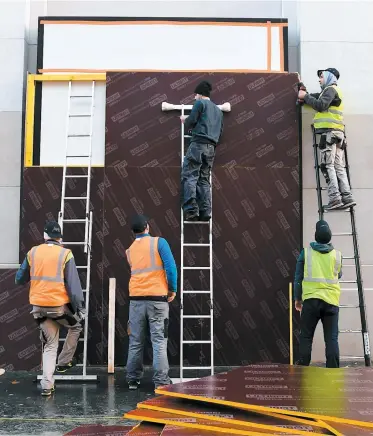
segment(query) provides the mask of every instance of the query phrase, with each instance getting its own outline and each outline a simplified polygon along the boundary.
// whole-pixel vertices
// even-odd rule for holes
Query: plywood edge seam
[[[108,69],[104,70],[100,69],[80,69],[76,68],[72,69],[67,68],[63,68],[59,69],[39,69],[38,72],[41,73],[35,76],[40,77],[48,73],[77,73],[78,76],[84,76],[78,73],[90,73],[105,74],[106,79],[106,73],[110,72],[117,73],[121,72],[136,73],[140,73],[144,72],[149,73],[197,73],[232,73],[241,74],[254,73],[289,74],[293,74],[286,71],[274,70],[232,69],[203,70],[199,70],[195,69],[191,70],[177,70],[155,69]],[[45,80],[53,81],[53,75],[49,74],[51,78],[45,79],[40,79],[40,81]],[[60,78],[55,80],[67,80],[64,76],[60,76]],[[91,79],[77,78],[74,80],[93,80]],[[104,80],[102,77],[100,80]]]

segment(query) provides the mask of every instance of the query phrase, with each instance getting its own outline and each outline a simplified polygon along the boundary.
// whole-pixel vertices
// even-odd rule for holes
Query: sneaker
[[[137,390],[140,386],[140,381],[138,380],[132,380],[128,382],[128,386],[130,390]]]
[[[72,368],[74,365],[72,361],[64,365],[58,365],[56,368],[56,372],[60,373],[64,373],[68,370]]]
[[[50,396],[54,391],[55,393],[55,387],[53,386],[52,388],[48,389],[42,389],[41,395],[44,396]]]
[[[333,210],[338,209],[342,207],[343,207],[343,205],[342,201],[338,200],[333,200],[335,201],[330,201],[328,205],[324,206],[324,210]]]
[[[356,202],[353,199],[343,202],[343,208],[347,208],[356,206]]]

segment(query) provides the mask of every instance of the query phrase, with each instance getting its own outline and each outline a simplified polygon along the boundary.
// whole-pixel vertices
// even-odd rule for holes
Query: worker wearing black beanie
[[[338,340],[339,304],[341,289],[339,280],[342,276],[342,256],[340,251],[334,249],[331,243],[332,233],[328,223],[323,220],[316,222],[315,242],[311,242],[309,246],[301,251],[297,261],[294,285],[294,297],[296,310],[301,312],[300,324],[301,328],[299,343],[299,359],[297,364],[306,366],[310,365],[313,339],[317,324],[321,320],[323,325],[326,350],[326,367],[331,368],[339,368],[339,349]]]
[[[181,173],[182,197],[182,204],[185,221],[209,221],[211,218],[211,194],[210,177],[215,155],[215,149],[221,137],[223,128],[223,117],[221,109],[209,99],[212,91],[212,85],[207,81],[201,81],[195,88],[195,102],[189,116],[181,116],[180,118],[184,126],[184,132],[191,137],[188,149],[184,159]]]

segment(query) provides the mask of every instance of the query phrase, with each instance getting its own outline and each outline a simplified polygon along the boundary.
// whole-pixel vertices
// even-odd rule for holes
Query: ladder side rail
[[[210,355],[211,375],[214,375],[214,319],[213,315],[214,307],[213,279],[213,260],[212,237],[212,232],[213,214],[212,203],[213,205],[212,198],[212,167],[210,173],[210,181],[211,203],[211,216],[209,224],[209,261],[210,269],[209,273],[210,277],[209,276],[210,282],[209,284],[210,288],[210,347]]]
[[[86,376],[87,360],[88,336],[88,331],[89,309],[90,287],[91,261],[91,257],[92,235],[92,227],[93,223],[92,210],[89,217],[89,232],[87,260],[87,273],[86,277],[85,308],[86,314],[84,324],[84,340],[83,363],[83,375]]]
[[[361,270],[360,255],[356,226],[355,211],[353,207],[350,210],[350,215],[352,231],[353,244],[355,260],[355,265],[357,286],[358,294],[362,336],[364,351],[364,360],[367,367],[371,366],[371,358],[370,347],[369,334],[366,310],[366,306],[363,282]],[[349,168],[348,157],[347,149],[344,150],[346,171],[350,187],[351,189],[351,181]]]
[[[89,145],[89,156],[87,172],[87,185],[86,198],[87,196],[86,203],[86,214],[85,237],[85,241],[88,241],[89,235],[89,230],[90,200],[91,189],[92,165],[92,153],[93,131],[93,121],[95,105],[95,81],[92,81],[91,96],[90,119]],[[90,247],[85,246],[84,250],[89,256]]]
[[[183,302],[184,297],[183,293],[184,287],[184,219],[183,208],[181,204],[181,243],[180,247],[181,253],[180,262],[180,382],[184,381],[183,380],[183,373],[184,351],[183,347],[184,333],[184,322],[183,315],[184,311]],[[184,140],[185,130],[184,123],[181,123],[181,167],[183,164],[185,147]],[[181,116],[185,115],[184,105],[181,105]]]
[[[314,128],[312,125],[313,140],[314,160],[315,164],[314,168],[315,168],[317,189],[318,206],[319,220],[322,220],[323,218],[324,213],[322,201],[322,193],[321,188],[320,173],[319,169],[320,169],[319,157],[318,152],[319,148],[318,146],[316,133]]]

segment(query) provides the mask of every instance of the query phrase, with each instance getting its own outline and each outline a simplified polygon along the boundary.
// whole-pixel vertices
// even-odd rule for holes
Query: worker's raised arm
[[[84,297],[78,272],[73,254],[70,252],[66,260],[64,271],[64,277],[65,285],[70,301],[70,305],[73,312],[75,314],[78,310],[83,311],[84,307]]]
[[[187,131],[194,128],[196,125],[199,119],[202,112],[203,104],[201,101],[196,101],[193,107],[189,116],[185,119],[184,123],[185,127],[185,131]]]
[[[167,241],[163,238],[158,238],[158,251],[163,263],[164,268],[166,275],[167,280],[169,289],[169,292],[177,292],[177,270],[175,261],[169,245]]]
[[[338,95],[335,89],[336,88],[330,86],[330,87],[326,88],[324,92],[318,97],[320,98],[316,98],[310,94],[306,94],[304,97],[304,102],[308,105],[312,107],[315,111],[320,112],[326,111],[332,103],[333,101]]]
[[[16,274],[15,279],[15,284],[18,285],[23,285],[29,282],[30,280],[30,267],[28,259],[28,255],[27,255],[19,269]]]

